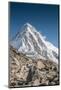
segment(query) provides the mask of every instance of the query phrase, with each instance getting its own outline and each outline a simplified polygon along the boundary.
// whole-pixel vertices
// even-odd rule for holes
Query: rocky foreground
[[[32,86],[40,86],[55,85],[59,85],[59,70],[57,69],[59,69],[57,64],[49,60],[42,60],[40,59],[36,60],[32,60],[32,59],[27,57],[25,54],[19,53],[18,54],[17,50],[11,47],[10,46],[9,55],[9,87],[17,87]]]

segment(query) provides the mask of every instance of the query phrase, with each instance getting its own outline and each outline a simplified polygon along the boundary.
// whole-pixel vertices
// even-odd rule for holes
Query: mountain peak
[[[33,26],[29,23],[25,23],[24,26],[32,27]]]
[[[37,32],[36,28],[34,26],[27,22],[27,23],[24,24],[22,29],[25,31],[32,32]]]
[[[23,30],[22,34],[24,32],[36,32],[36,29],[33,27],[35,26],[33,26],[29,23],[25,23],[22,28],[22,32]]]
[[[48,41],[47,41],[43,38],[42,34],[39,33],[35,27],[28,23],[26,23],[22,26],[21,30],[22,28],[22,32],[18,33],[15,38],[16,39],[12,40],[11,44],[12,43],[11,45],[19,51],[17,52],[24,53],[27,55],[27,56],[32,58],[35,59],[35,58],[40,59],[41,58],[42,59],[49,60],[53,60],[53,61],[58,63],[58,50],[53,44]]]

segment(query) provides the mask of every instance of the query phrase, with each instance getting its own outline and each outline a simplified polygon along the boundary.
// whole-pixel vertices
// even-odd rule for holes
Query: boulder
[[[41,84],[40,83],[39,79],[35,79],[37,80],[33,81],[33,86],[37,86]]]
[[[40,69],[45,68],[45,66],[42,61],[38,61],[37,64],[37,68]]]

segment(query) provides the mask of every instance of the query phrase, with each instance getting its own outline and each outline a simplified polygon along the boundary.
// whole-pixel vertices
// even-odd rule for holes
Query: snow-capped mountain
[[[28,23],[24,24],[20,31],[16,34],[15,38],[12,39],[11,44],[12,46],[18,50],[18,52],[21,52],[25,54],[29,57],[33,58],[33,59],[37,58],[38,60],[40,58],[45,60],[49,59],[47,60],[51,60],[57,63],[58,63],[58,48],[56,48],[53,44],[46,40],[44,36],[42,36],[42,34],[38,32],[35,28],[36,27],[34,27]]]

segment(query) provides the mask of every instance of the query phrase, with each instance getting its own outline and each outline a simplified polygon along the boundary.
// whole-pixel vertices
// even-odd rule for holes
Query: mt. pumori
[[[46,40],[45,39],[43,35],[42,37],[42,34],[38,32],[39,31],[34,28],[36,27],[34,27],[28,23],[24,24],[20,31],[16,34],[15,39],[14,37],[10,43],[11,45],[12,46],[18,50],[18,52],[26,54],[26,56],[30,57],[34,59],[36,58],[36,59],[51,60],[57,63],[58,65],[58,48],[56,48],[53,44]]]

